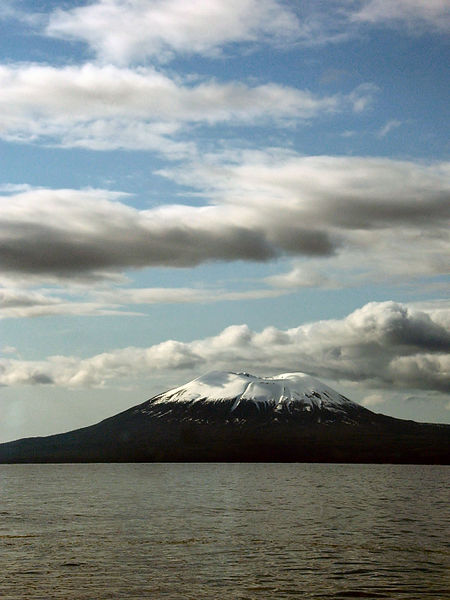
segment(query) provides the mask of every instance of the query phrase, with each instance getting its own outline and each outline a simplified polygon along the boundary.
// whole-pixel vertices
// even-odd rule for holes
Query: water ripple
[[[213,600],[333,600],[356,598],[386,598],[398,600],[449,600],[449,526],[446,517],[449,467],[429,467],[366,465],[234,464],[122,465],[21,465],[0,467],[0,545],[2,553],[0,587],[2,600],[19,600],[26,588],[26,600],[124,600]]]

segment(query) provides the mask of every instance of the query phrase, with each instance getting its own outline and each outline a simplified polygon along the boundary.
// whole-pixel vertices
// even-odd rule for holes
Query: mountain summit
[[[304,373],[286,373],[271,377],[260,377],[243,372],[212,371],[183,385],[155,397],[135,409],[138,414],[159,416],[163,414],[167,419],[170,415],[185,421],[192,417],[213,421],[223,420],[228,423],[241,419],[270,421],[289,420],[312,422],[355,422],[356,417],[371,413],[357,404],[351,401],[318,380]]]
[[[232,412],[241,404],[252,402],[258,407],[269,406],[276,410],[288,409],[296,407],[309,412],[314,408],[333,410],[343,410],[347,407],[353,407],[358,406],[318,380],[304,373],[286,373],[271,377],[258,377],[244,372],[240,373],[216,371],[212,371],[184,385],[162,394],[154,400],[155,404],[162,402],[212,402],[233,401]]]
[[[246,373],[212,371],[181,386],[160,394],[145,402],[94,425],[62,434],[38,438],[28,438],[0,445],[0,462],[124,462],[181,461],[280,461],[303,462],[450,463],[450,425],[421,424],[377,414],[351,401],[318,380],[303,373],[287,373],[271,377],[259,377]]]

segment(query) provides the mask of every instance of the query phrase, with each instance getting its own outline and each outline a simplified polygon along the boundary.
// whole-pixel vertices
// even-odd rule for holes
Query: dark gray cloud
[[[416,351],[427,352],[450,352],[450,331],[433,321],[429,315],[425,313],[411,313],[406,308],[398,311],[393,319],[384,324],[380,332],[381,340],[388,345],[402,347],[412,348]]]
[[[10,226],[10,233],[15,229],[20,229],[20,234],[0,239],[0,266],[4,271],[36,273],[77,274],[86,271],[99,271],[111,269],[136,268],[157,265],[180,267],[193,266],[205,261],[222,260],[230,261],[239,260],[266,261],[276,256],[279,252],[265,237],[263,232],[252,231],[243,227],[224,225],[223,229],[214,233],[206,230],[196,230],[188,225],[184,227],[167,225],[163,231],[150,227],[146,228],[138,223],[127,228],[109,226],[105,219],[95,232],[80,232],[67,223],[67,231],[61,231],[59,225],[55,227],[47,224],[19,225]],[[313,238],[305,247],[313,253],[327,248],[320,236],[317,244]],[[89,211],[86,211],[86,222],[89,218]]]
[[[434,223],[438,223],[450,218],[450,194],[448,190],[423,190],[417,203],[413,197],[404,202],[399,202],[393,190],[393,198],[386,198],[385,193],[378,198],[371,198],[366,202],[361,202],[361,198],[356,197],[340,197],[339,192],[333,197],[328,199],[326,206],[317,207],[327,221],[336,225],[354,229],[373,229],[385,227],[388,222],[395,226],[424,226],[428,228]],[[425,203],[420,201],[425,195],[429,200]]]
[[[243,156],[238,163],[222,163],[216,156],[202,165],[194,165],[166,174],[183,183],[194,185],[210,196],[211,204],[203,206],[168,205],[148,210],[138,210],[127,205],[119,194],[100,190],[31,190],[5,196],[0,205],[0,266],[4,272],[19,276],[32,275],[84,277],[154,266],[190,267],[207,261],[268,261],[284,255],[319,257],[363,253],[368,272],[376,261],[383,265],[383,271],[407,277],[417,273],[434,275],[446,269],[443,258],[449,250],[448,230],[450,202],[445,201],[450,189],[449,166],[445,164],[427,165],[413,162],[343,157],[299,157],[295,155],[258,153],[257,160]]]
[[[255,223],[222,207],[211,207],[200,208],[177,206],[151,211],[138,211],[120,203],[107,200],[101,191],[97,200],[94,192],[39,190],[8,197],[0,210],[0,266],[4,272],[23,274],[50,274],[63,276],[159,265],[178,267],[186,267],[217,260],[232,261],[236,260],[267,261],[287,252],[326,256],[334,252],[334,245],[328,233],[312,228],[308,230],[280,222],[275,213],[269,216],[273,222]]]
[[[53,379],[49,376],[47,374],[41,373],[35,373],[30,376],[30,383],[33,385],[50,385],[54,383]]]

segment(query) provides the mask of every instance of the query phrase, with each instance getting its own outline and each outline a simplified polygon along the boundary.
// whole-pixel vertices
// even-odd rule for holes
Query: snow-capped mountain
[[[304,373],[286,373],[271,377],[258,377],[244,372],[240,373],[216,371],[212,371],[183,385],[158,396],[154,403],[171,402],[219,402],[233,400],[232,412],[242,403],[251,402],[257,405],[269,405],[278,410],[284,407],[288,408],[294,405],[298,405],[308,411],[314,408],[326,408],[330,410],[341,410],[347,406],[355,406],[355,404],[318,380]]]
[[[135,409],[137,413],[144,415],[165,416],[174,415],[183,420],[204,418],[210,420],[216,418],[230,420],[230,419],[263,417],[267,419],[291,418],[323,421],[353,421],[355,416],[367,411],[318,380],[304,373],[286,373],[271,377],[260,377],[244,372],[239,373],[219,371],[212,371],[185,384],[157,396]]]
[[[351,401],[318,380],[303,373],[286,373],[272,377],[260,377],[246,373],[213,371],[94,425],[66,433],[39,438],[29,438],[0,445],[0,463],[17,462],[90,462],[223,461],[346,462],[450,463],[450,425],[423,424],[396,419],[375,413]]]

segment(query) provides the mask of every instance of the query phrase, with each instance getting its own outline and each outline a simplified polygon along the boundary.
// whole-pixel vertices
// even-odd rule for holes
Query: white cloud
[[[386,397],[383,394],[379,393],[373,393],[364,397],[360,403],[364,406],[368,408],[373,408],[371,407],[377,406],[384,403],[386,401]]]
[[[9,318],[27,318],[63,315],[90,316],[123,315],[135,315],[140,314],[122,310],[120,304],[112,302],[108,303],[96,301],[76,301],[72,299],[62,298],[47,291],[42,292],[31,290],[9,289],[0,287],[0,319]]]
[[[286,4],[275,0],[188,0],[100,0],[86,5],[67,10],[58,9],[51,14],[47,30],[47,35],[85,41],[102,60],[123,64],[135,60],[139,61],[149,57],[162,61],[168,60],[176,54],[204,54],[217,57],[223,48],[235,42],[252,43],[263,41],[280,45],[308,33],[303,30],[295,15]]]
[[[323,110],[335,110],[339,104],[338,97],[316,98],[311,93],[275,84],[269,84],[253,87],[234,82],[221,84],[213,81],[187,85],[153,69],[145,68],[133,69],[88,64],[60,68],[35,64],[20,64],[13,66],[1,66],[0,71],[2,111],[18,118],[28,111],[48,117],[54,115],[55,120],[75,116],[83,120],[113,117],[151,118],[164,121],[220,121],[235,118],[249,119],[266,114],[275,114],[308,118]]]
[[[10,194],[24,192],[32,190],[33,188],[31,185],[27,184],[19,184],[3,183],[5,184],[0,184],[0,193],[7,193],[5,194],[12,193]]]
[[[8,345],[1,347],[0,352],[3,354],[17,354],[17,348],[13,346]]]
[[[116,302],[122,305],[133,304],[145,304],[149,305],[153,304],[168,303],[180,304],[189,303],[207,303],[233,301],[254,300],[264,298],[278,297],[287,293],[283,290],[269,289],[253,289],[241,291],[233,291],[224,289],[204,288],[139,288],[117,289],[96,293],[97,299],[109,302]]]
[[[358,111],[370,102],[375,92],[375,87],[367,84],[358,87],[348,95],[317,96],[308,91],[270,83],[252,87],[238,82],[222,83],[206,81],[189,84],[148,68],[131,69],[89,64],[59,68],[35,64],[0,65],[0,137],[9,141],[30,142],[42,142],[69,147],[82,147],[99,150],[122,148],[159,150],[176,158],[193,152],[194,144],[176,139],[183,124],[212,125],[225,122],[254,124],[272,119],[282,126],[285,119],[312,119],[327,114],[349,110]]]
[[[83,359],[73,357],[55,356],[43,361],[25,361],[0,358],[0,385],[29,385],[42,383],[65,387],[85,387],[106,385],[108,381],[146,376],[151,372],[178,369],[202,371],[211,368],[250,370],[258,372],[305,371],[319,377],[367,385],[373,390],[391,388],[407,390],[420,389],[439,392],[448,392],[449,370],[450,331],[435,322],[432,311],[424,312],[411,310],[407,306],[392,302],[368,304],[340,320],[319,321],[283,331],[270,326],[260,332],[254,332],[245,325],[228,327],[216,336],[185,343],[171,340],[146,348],[125,348]]]
[[[340,283],[319,270],[314,269],[303,265],[295,265],[289,272],[271,276],[265,279],[266,283],[277,288],[295,289],[300,288],[306,288],[321,287],[330,288],[341,287]]]
[[[351,21],[375,24],[380,24],[392,22],[397,23],[406,22],[408,25],[416,27],[430,27],[437,30],[448,30],[450,27],[450,12],[448,0],[364,0],[361,4],[360,8],[351,14]]]
[[[25,24],[43,30],[45,27],[48,20],[48,14],[47,16],[39,12],[33,12],[29,9],[23,6],[22,0],[2,0],[0,7],[0,20],[11,20],[20,21],[21,26]]]
[[[46,33],[51,36],[85,42],[101,61],[122,64],[149,59],[165,62],[180,54],[188,55],[197,54],[217,57],[237,43],[251,45],[262,42],[281,46],[296,43],[311,45],[343,41],[354,35],[358,25],[365,24],[377,25],[406,24],[411,29],[449,30],[450,20],[447,0],[359,0],[350,3],[342,0],[337,2],[322,1],[294,3],[278,0],[179,0],[98,0],[89,4],[66,10],[58,9],[50,15]]]
[[[273,289],[254,289],[239,291],[209,288],[117,288],[105,290],[78,290],[78,294],[83,292],[84,299],[78,301],[69,290],[59,290],[59,295],[53,290],[35,290],[0,287],[0,319],[13,318],[31,318],[63,315],[84,316],[109,316],[113,315],[128,316],[144,316],[142,312],[130,311],[128,307],[132,305],[178,304],[198,303],[202,304],[222,302],[253,300],[278,297],[290,292],[285,290]]]
[[[357,236],[349,235],[348,246],[339,248],[339,252],[325,261],[320,258],[309,257],[308,261],[295,259],[291,261],[291,269],[264,279],[266,284],[291,290],[313,287],[327,289],[357,288],[369,284],[409,287],[419,289],[423,292],[429,292],[442,294],[450,291],[449,281],[436,281],[434,277],[447,272],[446,259],[449,250],[446,242],[422,239],[418,231],[409,233],[395,230],[377,230],[378,238],[374,232],[367,236]],[[360,244],[353,243],[352,239],[359,238]]]
[[[0,18],[3,19],[15,18],[19,11],[16,5],[18,1],[14,0],[3,0],[3,1],[0,7]]]
[[[59,9],[50,14],[46,31],[47,35],[86,43],[100,61],[124,64],[149,60],[163,62],[168,61],[179,55],[205,55],[211,57],[221,56],[224,51],[233,51],[233,45],[241,44],[253,46],[259,43],[287,46],[292,44],[313,45],[341,42],[356,35],[361,25],[399,26],[415,33],[422,30],[445,31],[450,28],[450,19],[447,0],[339,0],[335,1],[323,0],[292,2],[277,0],[99,0],[67,10]]]
[[[378,131],[377,136],[380,138],[382,138],[389,134],[391,131],[401,126],[403,122],[393,119],[395,120],[391,120],[387,121],[385,125]]]

